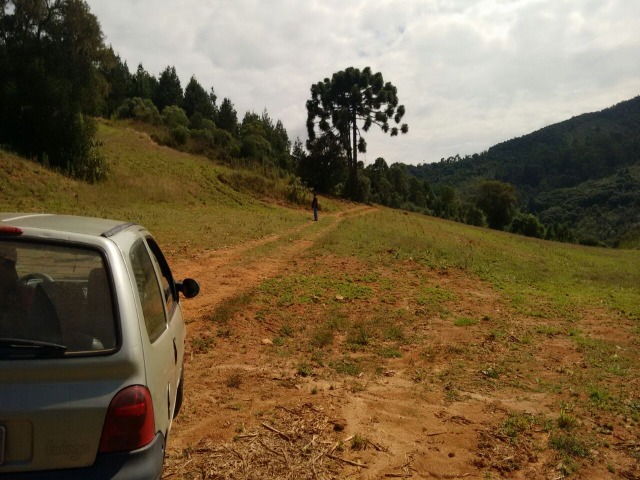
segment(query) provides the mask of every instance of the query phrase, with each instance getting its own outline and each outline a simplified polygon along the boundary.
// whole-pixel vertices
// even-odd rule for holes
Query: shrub
[[[108,164],[104,155],[100,149],[101,144],[99,142],[92,140],[89,145],[86,155],[78,158],[77,162],[70,169],[70,174],[74,177],[90,183],[96,183],[105,180],[109,174],[109,169]]]
[[[483,227],[487,227],[487,222],[486,217],[483,211],[479,208],[473,205],[468,205],[464,212],[464,223],[475,226]]]
[[[184,145],[187,141],[189,139],[190,133],[186,126],[178,126],[171,129],[171,134],[173,139],[177,145]]]
[[[590,450],[585,441],[571,434],[553,434],[549,439],[549,445],[553,448],[574,457],[586,458],[590,456]]]
[[[214,141],[217,146],[221,147],[224,151],[228,152],[228,155],[232,157],[238,157],[240,154],[240,145],[237,139],[233,137],[233,135],[227,131],[219,128],[214,128],[213,131]]]
[[[203,129],[199,129],[197,130],[191,130],[189,133],[191,141],[192,140],[189,151],[195,153],[199,154],[204,153],[213,148],[214,148],[215,144],[214,137],[211,131]]]
[[[72,177],[91,183],[99,182],[106,179],[108,175],[108,165],[104,156],[100,149],[101,143],[95,140],[94,136],[97,128],[95,121],[91,118],[80,115],[76,115],[73,121],[64,127],[65,132],[61,132],[60,143],[54,151],[54,155],[49,156],[45,154],[44,163],[51,162],[52,166],[59,167]],[[63,142],[67,143],[66,147],[61,146]]]
[[[545,238],[545,229],[536,216],[528,213],[519,213],[512,221],[509,229],[513,233],[524,235],[529,237],[540,238]]]
[[[188,132],[189,120],[185,112],[182,108],[172,105],[164,108],[162,112],[162,117],[163,121],[169,128],[174,129],[178,127],[184,127]]]
[[[128,118],[138,120],[147,123],[157,124],[160,120],[160,115],[157,108],[150,99],[143,99],[139,97],[126,99],[120,107],[116,110],[115,115],[116,118],[124,119]]]
[[[292,177],[289,185],[288,194],[288,199],[292,202],[298,204],[307,204],[308,200],[307,196],[308,190],[306,186],[302,180],[298,177]]]

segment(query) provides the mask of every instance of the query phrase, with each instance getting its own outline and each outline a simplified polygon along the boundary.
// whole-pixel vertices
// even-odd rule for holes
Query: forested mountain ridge
[[[544,128],[530,134],[495,145],[487,151],[462,158],[458,156],[442,160],[438,163],[408,167],[410,174],[429,181],[433,186],[450,185],[462,192],[482,179],[493,179],[514,185],[522,209],[538,216],[544,224],[566,223],[584,240],[616,245],[630,236],[637,236],[640,226],[640,96],[598,112],[584,114]]]

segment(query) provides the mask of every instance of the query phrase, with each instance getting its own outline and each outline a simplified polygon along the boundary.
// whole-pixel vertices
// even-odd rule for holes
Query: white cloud
[[[98,18],[107,40],[134,71],[139,63],[156,76],[168,65],[175,66],[184,86],[193,74],[205,88],[213,87],[219,98],[230,97],[241,118],[247,110],[261,112],[265,107],[272,118],[282,120],[292,139],[305,137],[306,103],[311,85],[347,67],[372,67],[398,88],[399,99],[406,107],[409,135],[391,138],[373,129],[365,136],[369,146],[365,159],[370,163],[381,155],[389,162],[424,163],[451,155],[478,153],[494,144],[585,112],[598,110],[640,94],[640,63],[636,59],[640,44],[640,2],[623,0],[314,0],[301,2],[293,0],[189,0],[175,3],[166,0],[89,0],[89,5]]]

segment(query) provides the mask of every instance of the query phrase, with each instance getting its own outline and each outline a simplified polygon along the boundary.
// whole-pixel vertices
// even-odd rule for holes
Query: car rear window
[[[111,286],[103,258],[99,251],[75,246],[43,243],[4,241],[0,241],[0,337],[5,345],[27,345],[38,342],[63,346],[65,355],[76,353],[97,353],[116,348],[116,331]],[[7,339],[21,340],[12,344]]]

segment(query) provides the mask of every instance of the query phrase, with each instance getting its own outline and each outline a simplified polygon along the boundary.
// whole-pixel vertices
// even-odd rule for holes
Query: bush
[[[108,165],[105,157],[100,149],[101,145],[99,142],[92,140],[90,144],[86,155],[78,159],[69,172],[72,176],[90,183],[96,183],[104,180],[108,177],[109,171]]]
[[[171,135],[176,145],[180,146],[185,144],[189,138],[190,134],[189,129],[185,126],[175,126],[171,131]]]
[[[188,132],[188,127],[190,122],[184,110],[178,106],[172,105],[164,108],[162,112],[162,117],[163,121],[169,128],[174,129],[178,127],[184,127]]]
[[[302,205],[307,203],[307,197],[308,189],[302,180],[298,177],[293,177],[289,185],[288,198],[291,202]]]
[[[204,154],[208,151],[214,148],[215,144],[213,133],[211,131],[202,129],[192,130],[191,129],[190,134],[191,143],[189,147],[189,151],[193,153],[200,154]]]
[[[346,195],[352,200],[364,203],[368,203],[370,200],[371,185],[371,181],[362,171],[358,170],[355,185],[353,185],[353,180],[347,180],[347,185],[351,184],[351,192],[345,192]]]
[[[250,192],[257,195],[263,196],[267,196],[273,192],[275,188],[275,182],[269,180],[266,176],[260,173],[244,169],[238,169],[227,172],[223,172],[218,175],[218,179],[225,184],[237,191]]]
[[[473,205],[468,205],[464,213],[464,223],[475,226],[483,227],[487,227],[487,222],[486,217],[483,211],[479,208]]]
[[[145,122],[146,123],[157,124],[160,120],[160,115],[157,108],[150,99],[143,99],[139,97],[126,99],[120,107],[115,111],[115,117],[121,119],[133,119]]]
[[[54,152],[58,154],[54,156],[45,155],[44,164],[51,162],[51,166],[59,167],[72,177],[92,183],[98,182],[106,179],[108,175],[108,166],[105,158],[100,149],[101,145],[94,137],[97,127],[94,119],[77,114],[73,120],[64,126],[64,130],[60,133],[59,138],[67,138],[66,146],[60,145]]]
[[[198,130],[203,129],[203,124],[204,118],[200,112],[197,112],[193,114],[189,120],[189,128],[193,130]]]
[[[215,129],[215,124],[212,120],[205,118],[197,111],[190,119],[190,123],[189,128],[192,130],[206,130],[211,132]]]
[[[545,238],[545,229],[536,216],[528,213],[519,213],[512,221],[509,230],[514,233],[536,238]]]
[[[584,246],[597,247],[606,247],[606,244],[605,244],[596,238],[588,235],[579,239],[579,244]]]

